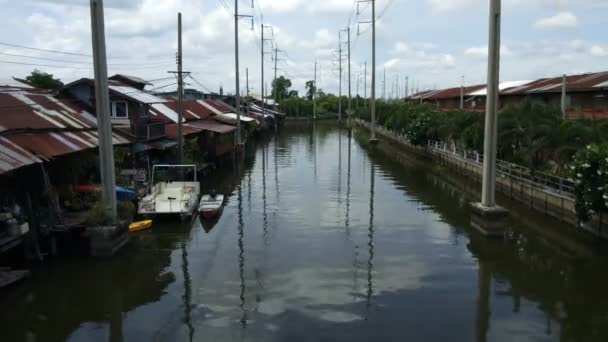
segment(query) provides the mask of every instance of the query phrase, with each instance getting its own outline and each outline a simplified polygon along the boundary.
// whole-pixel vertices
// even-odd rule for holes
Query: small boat
[[[223,206],[224,196],[220,194],[215,195],[204,195],[201,199],[199,206],[199,211],[203,218],[208,219],[214,218],[221,211]]]
[[[145,221],[140,221],[131,223],[129,226],[129,231],[132,232],[136,232],[146,230],[151,228],[154,221],[150,220],[143,220]]]
[[[200,194],[200,184],[196,178],[197,168],[193,165],[153,165],[152,182],[154,184],[145,197],[141,199],[139,203],[138,214],[147,216],[154,215],[178,215],[187,216],[191,215],[196,208]]]

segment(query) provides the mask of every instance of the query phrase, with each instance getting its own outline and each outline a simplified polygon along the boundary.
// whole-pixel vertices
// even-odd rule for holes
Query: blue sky
[[[222,85],[227,92],[234,92],[235,83],[233,25],[231,15],[235,4],[230,0],[106,0],[106,27],[110,72],[132,74],[148,79],[168,78],[167,70],[173,70],[176,44],[176,13],[182,10],[184,18],[184,47],[185,69],[190,70],[198,81],[216,92]],[[457,86],[464,74],[466,84],[485,83],[487,64],[486,55],[489,0],[377,0],[377,48],[378,94],[382,95],[382,75],[386,67],[388,96],[398,75],[402,95],[406,74],[415,88],[426,89]],[[363,94],[363,79],[359,68],[366,60],[371,74],[371,32],[366,24],[360,25],[361,34],[357,36],[357,22],[371,19],[370,7],[363,4],[357,17],[354,0],[257,0],[252,10],[250,1],[239,1],[241,13],[254,15],[256,30],[250,31],[250,21],[242,19],[240,34],[242,90],[245,86],[245,67],[250,69],[250,88],[257,93],[260,89],[259,25],[263,14],[265,24],[274,26],[275,45],[287,52],[279,55],[279,73],[292,78],[295,89],[302,90],[306,81],[312,79],[315,58],[320,62],[319,85],[327,91],[337,92],[337,63],[338,31],[349,26],[353,29],[352,76],[354,93],[358,76]],[[608,22],[608,0],[503,0],[503,15],[501,80],[522,80],[584,72],[608,71],[608,39],[605,33]],[[91,50],[88,0],[0,0],[2,28],[0,32],[0,42],[54,50],[88,54]],[[6,61],[34,64],[58,65],[63,67],[37,67],[67,80],[93,76],[89,57],[47,53],[0,45],[0,80],[12,76],[23,77],[37,66],[10,64]],[[266,61],[266,79],[270,81],[272,63],[268,57]],[[157,81],[157,86],[173,87],[173,80]],[[59,61],[47,61],[22,56],[53,59]]]

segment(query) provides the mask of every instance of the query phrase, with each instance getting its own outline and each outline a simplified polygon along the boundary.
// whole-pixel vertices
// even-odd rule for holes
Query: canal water
[[[349,133],[329,125],[298,125],[286,127],[278,136],[258,141],[240,164],[224,166],[202,183],[204,192],[214,188],[228,195],[226,206],[218,222],[157,222],[153,230],[134,235],[129,247],[112,260],[78,259],[56,259],[34,271],[33,277],[0,297],[0,341],[506,341],[608,341],[608,259],[599,253],[598,248],[576,234],[564,235],[559,223],[514,206],[513,228],[506,240],[486,240],[470,228],[467,204],[477,191],[475,185],[413,159],[405,166],[388,160],[378,151],[368,151],[360,132]]]

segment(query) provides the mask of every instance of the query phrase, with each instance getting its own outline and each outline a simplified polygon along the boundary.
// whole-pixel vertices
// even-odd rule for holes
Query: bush
[[[102,203],[98,202],[94,207],[89,210],[85,216],[84,223],[88,226],[107,226],[113,224],[112,220],[110,216],[105,209]],[[132,202],[128,201],[126,202],[119,202],[117,205],[117,215],[119,221],[128,222],[132,222],[134,218],[136,210],[135,206]]]
[[[601,215],[607,210],[608,194],[608,145],[603,144],[601,145],[590,145],[576,154],[572,168],[572,173],[575,180],[576,210],[578,218],[584,222],[588,222],[597,214]]]

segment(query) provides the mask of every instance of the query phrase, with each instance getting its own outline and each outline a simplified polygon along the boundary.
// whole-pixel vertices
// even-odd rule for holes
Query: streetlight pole
[[[90,0],[91,20],[92,42],[94,66],[94,77],[97,121],[99,141],[100,169],[102,188],[102,197],[104,208],[110,215],[114,223],[117,219],[114,156],[112,138],[112,128],[110,118],[110,107],[107,70],[104,16],[104,11],[103,0]]]
[[[496,205],[495,193],[496,187],[497,137],[497,118],[499,90],[500,50],[501,15],[501,0],[492,0],[490,1],[488,71],[487,94],[485,124],[484,147],[483,178],[481,202],[473,204],[471,224],[486,236],[503,236],[508,217],[508,211]]]

